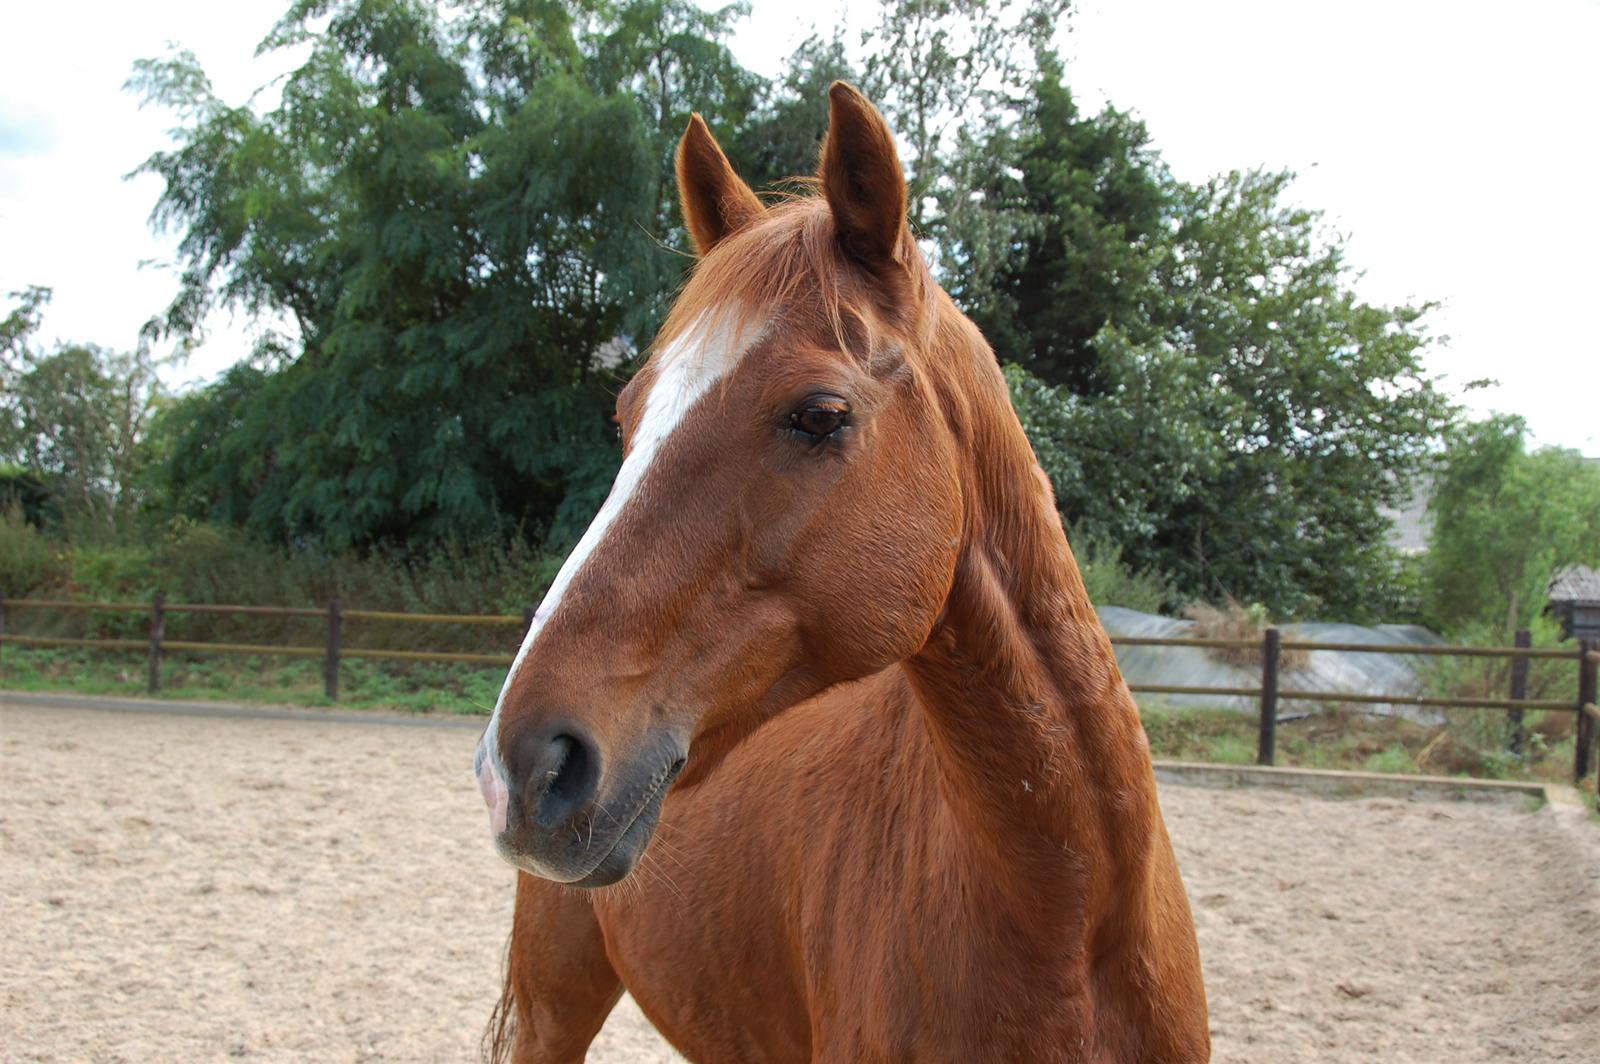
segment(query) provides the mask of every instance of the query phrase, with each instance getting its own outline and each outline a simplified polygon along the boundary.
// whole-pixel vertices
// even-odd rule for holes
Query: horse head
[[[527,633],[478,749],[477,768],[499,850],[512,864],[541,877],[582,886],[603,886],[628,876],[652,838],[667,790],[692,784],[726,750],[766,719],[834,684],[863,678],[917,653],[927,641],[949,592],[969,523],[973,449],[983,445],[984,420],[971,417],[970,383],[949,367],[959,357],[984,368],[982,390],[1004,401],[1004,385],[981,338],[937,287],[907,225],[907,187],[891,134],[881,115],[857,90],[840,82],[831,89],[831,118],[813,194],[766,206],[738,176],[702,119],[693,117],[677,153],[678,184],[698,263],[645,364],[617,398],[625,457],[609,497],[557,576]]]

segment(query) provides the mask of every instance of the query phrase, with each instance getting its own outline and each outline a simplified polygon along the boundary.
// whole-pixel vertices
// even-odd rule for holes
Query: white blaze
[[[477,754],[479,786],[490,808],[491,826],[496,835],[504,829],[508,794],[498,740],[498,726],[504,701],[523,662],[575,579],[638,491],[663,446],[697,400],[717,381],[732,370],[759,334],[759,327],[736,328],[738,315],[706,313],[657,355],[657,371],[627,455],[604,504],[563,564],[533,618],[504,683]]]

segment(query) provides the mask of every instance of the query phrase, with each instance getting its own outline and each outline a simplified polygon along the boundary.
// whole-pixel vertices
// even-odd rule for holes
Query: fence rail
[[[1258,764],[1273,765],[1278,707],[1281,700],[1506,710],[1513,725],[1512,750],[1519,753],[1523,742],[1522,715],[1527,709],[1574,712],[1577,728],[1574,761],[1574,780],[1583,780],[1597,762],[1592,752],[1600,721],[1597,673],[1600,669],[1600,641],[1583,640],[1574,648],[1533,648],[1527,631],[1518,631],[1515,647],[1494,647],[1318,642],[1283,639],[1279,628],[1267,628],[1261,640],[1126,636],[1110,636],[1113,645],[1260,650],[1262,678],[1260,687],[1223,687],[1146,684],[1129,684],[1132,693],[1242,697],[1259,700]],[[344,610],[336,599],[324,609],[199,603],[168,603],[159,591],[150,602],[93,602],[41,599],[0,599],[0,645],[77,647],[146,652],[149,662],[148,690],[160,691],[163,657],[170,652],[323,658],[325,695],[337,700],[341,660],[345,658],[419,662],[456,662],[510,667],[512,655],[343,647],[343,626],[351,622],[520,627],[525,634],[535,614],[531,606],[520,615],[421,614],[370,610]],[[1285,689],[1280,686],[1280,660],[1282,651],[1327,651],[1415,656],[1442,656],[1510,659],[1512,663],[1509,697],[1504,699],[1390,695]],[[167,613],[225,614],[323,619],[327,637],[323,646],[183,641],[164,638]],[[6,633],[6,613],[12,609],[149,613],[147,639],[38,636]],[[1571,660],[1578,664],[1578,685],[1574,700],[1526,698],[1527,664],[1533,660]]]

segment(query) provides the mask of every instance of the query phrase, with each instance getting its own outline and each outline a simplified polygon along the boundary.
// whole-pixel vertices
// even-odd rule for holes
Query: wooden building
[[[1600,640],[1600,571],[1581,565],[1570,565],[1557,570],[1549,585],[1547,611],[1561,622],[1563,638]]]

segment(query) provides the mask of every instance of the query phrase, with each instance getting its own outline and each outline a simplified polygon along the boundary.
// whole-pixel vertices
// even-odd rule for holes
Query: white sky
[[[1453,386],[1488,376],[1500,386],[1468,396],[1475,409],[1516,412],[1528,418],[1538,440],[1600,454],[1600,350],[1590,318],[1600,302],[1600,214],[1593,203],[1600,161],[1600,0],[1530,0],[1514,5],[1438,0],[1348,0],[1336,5],[1256,0],[1083,0],[1062,41],[1071,82],[1088,108],[1107,100],[1141,115],[1176,174],[1193,181],[1232,168],[1289,167],[1301,175],[1291,194],[1350,237],[1348,261],[1365,272],[1357,287],[1369,301],[1435,300],[1445,304],[1430,320],[1451,341],[1431,355],[1431,367]],[[286,0],[153,0],[136,4],[11,4],[0,41],[0,295],[33,283],[55,288],[43,337],[131,348],[141,323],[164,308],[174,291],[173,238],[153,236],[145,221],[160,189],[158,179],[122,177],[161,146],[172,119],[120,90],[136,57],[159,55],[171,40],[195,51],[222,97],[234,103],[293,64],[283,56],[252,60],[253,48],[287,5]],[[872,3],[834,0],[812,7],[756,0],[754,15],[740,31],[734,47],[747,64],[770,76],[816,18],[829,26],[847,11],[853,28],[873,19]],[[177,383],[212,377],[249,347],[246,322],[213,321],[210,341],[170,376]]]

